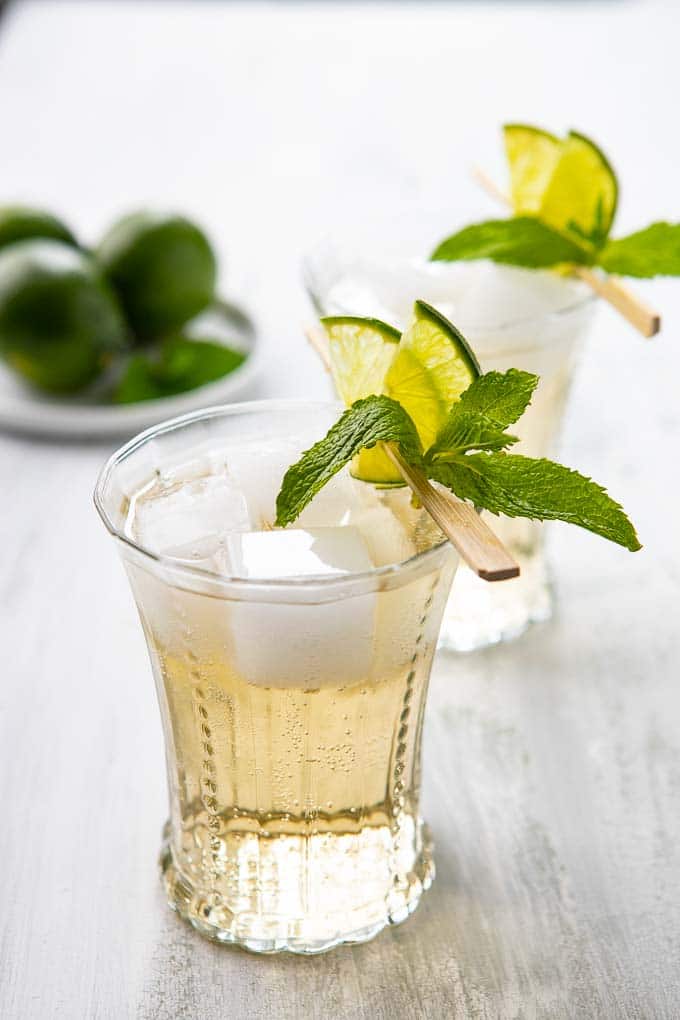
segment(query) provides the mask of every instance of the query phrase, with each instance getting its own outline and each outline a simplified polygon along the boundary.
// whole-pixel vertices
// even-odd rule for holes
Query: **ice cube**
[[[272,588],[270,601],[241,601],[231,604],[230,619],[235,670],[249,683],[270,687],[303,687],[308,689],[357,682],[367,678],[371,670],[376,595],[372,593],[325,602],[285,603],[285,595]],[[329,574],[339,575],[370,570],[372,565],[366,545],[356,528],[333,528],[278,530],[230,536],[224,540],[224,548],[232,572],[252,579]]]
[[[377,317],[402,329],[406,328],[411,321],[415,299],[421,299],[435,305],[443,314],[454,318],[457,304],[465,289],[461,267],[417,259],[391,259],[382,261],[360,260],[345,269],[344,274],[332,285],[327,298],[327,304],[331,312],[339,314],[359,314]]]
[[[291,529],[226,535],[222,544],[224,556],[222,571],[232,576],[255,579],[266,579],[363,572],[371,569],[372,565],[366,545],[355,527],[323,527],[312,529]]]
[[[422,259],[395,258],[382,260],[360,259],[347,264],[327,294],[326,303],[331,313],[373,315],[404,329],[411,320],[414,300],[420,299],[432,304],[466,334],[482,327],[498,328],[503,325],[558,311],[572,304],[588,292],[584,284],[549,272],[499,265],[486,260],[463,263],[432,262]],[[473,345],[480,339],[473,336]]]
[[[345,468],[331,479],[317,494],[302,512],[295,522],[295,526],[304,528],[348,525],[353,523],[353,516],[367,508],[379,505],[379,496],[374,486],[357,480],[350,475],[349,470]]]
[[[388,507],[379,504],[352,515],[352,523],[360,532],[366,544],[374,566],[382,566],[395,563],[408,559],[415,554],[416,548],[403,525]]]
[[[387,322],[392,322],[395,318],[395,311],[393,303],[385,302],[377,293],[377,286],[371,281],[363,281],[357,278],[340,278],[331,288],[326,298],[327,314],[342,314],[369,315]]]
[[[131,513],[131,536],[150,551],[158,553],[230,531],[247,530],[250,526],[246,500],[233,481],[223,473],[182,482],[138,496]]]
[[[241,442],[238,447],[226,451],[224,462],[227,475],[240,492],[245,500],[252,529],[261,529],[272,525],[276,517],[276,499],[285,473],[290,466],[298,460],[301,454],[312,443],[307,439],[300,438],[259,443],[251,441]]]

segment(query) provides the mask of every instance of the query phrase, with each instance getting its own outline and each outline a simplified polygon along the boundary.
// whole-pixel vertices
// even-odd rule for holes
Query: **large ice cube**
[[[371,670],[376,595],[371,593],[324,603],[288,603],[276,600],[286,597],[272,589],[270,602],[241,601],[231,604],[230,619],[235,670],[249,683],[271,687],[303,687],[307,689],[358,682],[368,677]],[[222,544],[232,572],[251,579],[353,573],[371,569],[372,563],[364,541],[355,527],[283,530],[228,536]]]
[[[285,471],[298,460],[303,450],[311,444],[309,440],[292,438],[273,442],[241,442],[239,446],[226,451],[224,459],[225,471],[232,482],[237,487],[245,500],[252,529],[261,529],[273,525],[276,515],[276,500]]]
[[[323,527],[312,529],[289,529],[226,535],[222,544],[224,556],[222,571],[232,576],[255,579],[266,579],[363,572],[372,568],[372,564],[365,542],[355,527]]]
[[[230,531],[245,531],[251,526],[245,498],[235,482],[223,473],[179,482],[166,487],[158,486],[147,494],[142,493],[136,500],[131,515],[131,533],[133,538],[152,552],[161,553]]]

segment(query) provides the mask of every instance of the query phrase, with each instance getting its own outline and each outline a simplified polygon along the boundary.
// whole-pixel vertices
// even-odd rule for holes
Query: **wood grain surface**
[[[311,959],[261,958],[208,944],[165,907],[155,864],[166,807],[161,732],[143,640],[121,566],[90,502],[96,472],[114,444],[60,444],[0,435],[0,645],[3,667],[0,688],[0,1016],[5,1020],[377,1020],[675,1020],[680,1014],[680,764],[678,463],[680,347],[680,301],[676,282],[644,283],[643,291],[664,314],[664,333],[648,345],[606,308],[601,310],[574,389],[563,447],[563,460],[604,482],[636,520],[645,549],[636,556],[566,526],[550,531],[558,607],[556,618],[509,645],[468,656],[437,657],[426,721],[423,807],[435,834],[438,877],[413,918],[367,945]],[[71,219],[84,237],[93,238],[117,212],[146,201],[183,208],[208,222],[227,261],[226,280],[258,313],[267,365],[256,395],[307,396],[324,392],[323,373],[297,327],[310,315],[299,281],[299,256],[325,232],[354,235],[362,245],[389,237],[422,252],[462,222],[494,214],[468,177],[468,154],[497,174],[495,124],[510,118],[581,129],[601,141],[624,176],[620,233],[677,214],[678,135],[671,128],[679,82],[674,4],[382,5],[17,3],[0,29],[0,197],[40,201]]]

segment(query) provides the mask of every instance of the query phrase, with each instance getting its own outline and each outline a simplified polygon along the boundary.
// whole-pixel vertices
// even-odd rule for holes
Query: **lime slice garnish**
[[[513,209],[516,215],[536,215],[540,208],[543,197],[560,157],[562,144],[560,139],[550,133],[530,125],[518,124],[507,124],[503,129],[505,148],[510,170],[511,198]]]
[[[401,404],[414,421],[425,449],[431,445],[444,422],[452,404],[481,372],[477,359],[462,335],[445,317],[424,302],[416,301],[414,308],[414,319],[402,338],[395,358],[387,374],[385,392]]]
[[[321,320],[329,337],[333,375],[340,397],[348,404],[372,394],[385,394],[400,402],[416,424],[424,449],[431,445],[444,422],[452,404],[481,372],[474,354],[459,331],[431,306],[419,301],[415,304],[413,321],[401,338],[397,331],[379,320],[357,317],[327,317]],[[403,484],[402,476],[379,446],[362,452],[352,461],[351,472],[356,478],[382,486]]]
[[[402,474],[381,448],[377,446],[370,449],[363,449],[353,459],[350,466],[350,474],[359,480],[370,483],[381,488],[403,487],[405,483]]]
[[[400,333],[392,327],[376,319],[348,316],[332,316],[321,319],[328,337],[333,376],[340,397],[348,405],[367,396],[383,394],[387,372],[395,356],[400,339]]]
[[[562,143],[561,154],[545,191],[537,214],[543,221],[556,228],[576,236],[581,243],[596,246],[604,242],[610,230],[616,210],[618,197],[618,185],[616,176],[607,159],[598,147],[589,138],[572,131]]]
[[[616,176],[606,157],[592,140],[572,130],[564,140],[531,125],[511,124],[504,127],[504,142],[510,170],[512,206],[516,215],[534,215],[547,224],[572,237],[586,247],[598,246],[604,242],[610,230],[617,207],[618,187]]]
[[[396,329],[376,319],[353,316],[328,316],[321,320],[328,337],[333,378],[339,395],[348,406],[358,400],[373,394],[379,395],[385,393],[386,375],[398,349],[400,334]],[[378,485],[387,486],[403,484],[403,479],[394,465],[380,448],[362,450],[353,460],[350,470],[355,477]]]

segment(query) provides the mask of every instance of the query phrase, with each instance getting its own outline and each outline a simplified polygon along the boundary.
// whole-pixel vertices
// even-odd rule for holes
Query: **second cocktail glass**
[[[512,451],[534,457],[553,457],[574,372],[596,305],[593,295],[582,283],[554,274],[479,263],[450,264],[403,258],[360,258],[328,242],[311,253],[304,263],[304,282],[319,315],[357,314],[375,316],[403,329],[416,297],[427,301],[456,323],[474,348],[483,371],[520,368],[540,376],[539,387],[516,429],[521,441]],[[552,603],[544,547],[544,526],[528,519],[494,518],[494,529],[521,565],[521,577],[495,586],[481,581],[463,564],[458,571],[444,615],[440,637],[441,646],[464,652],[519,635],[531,623],[550,618]]]

